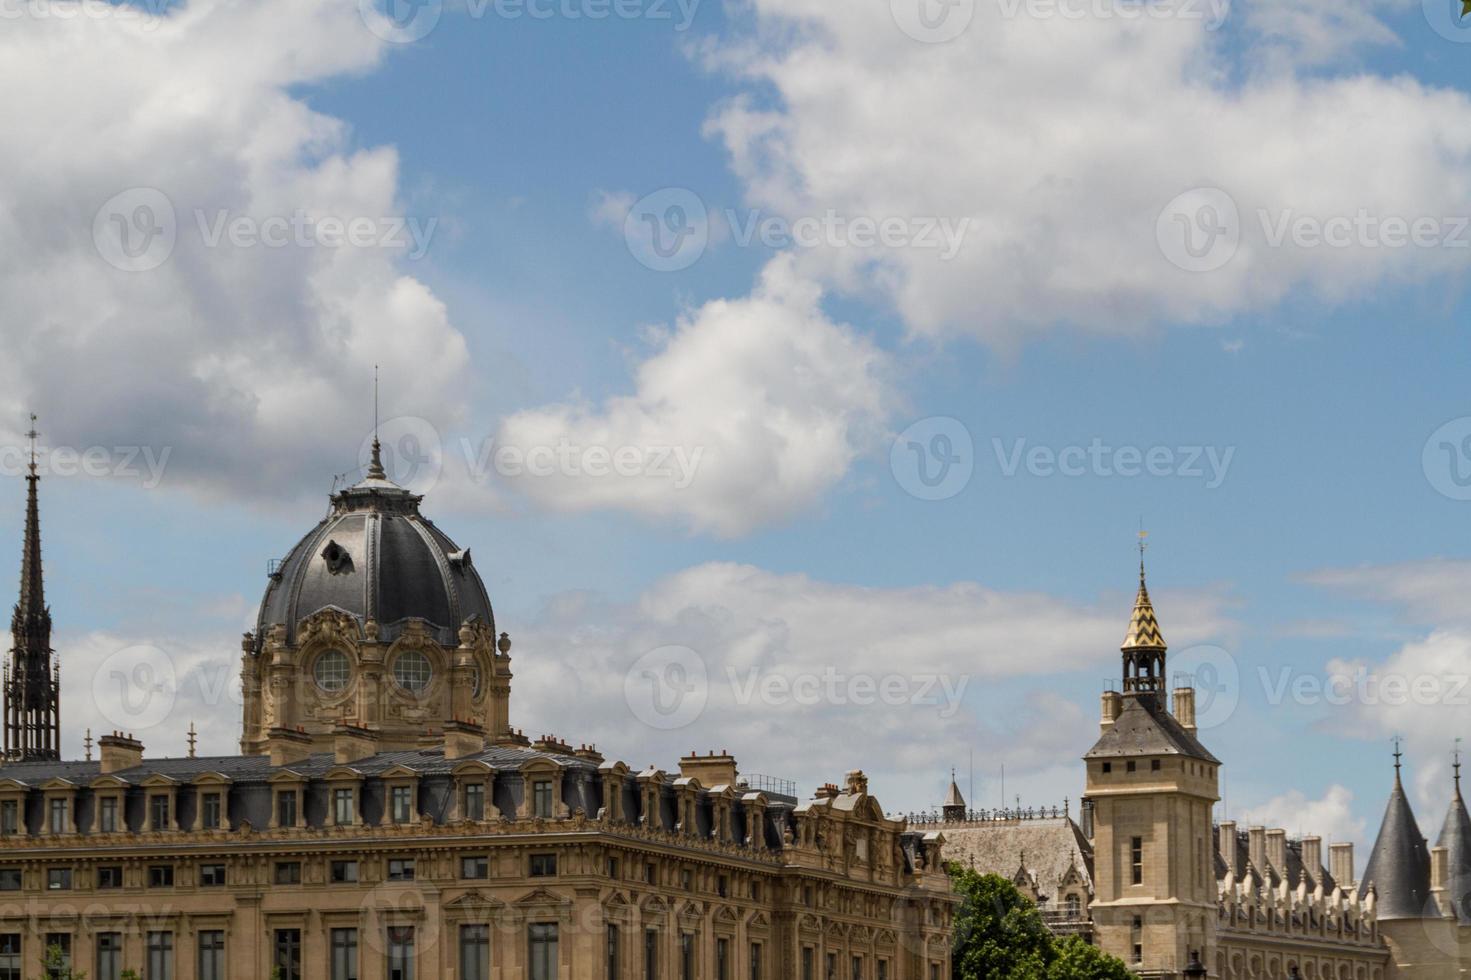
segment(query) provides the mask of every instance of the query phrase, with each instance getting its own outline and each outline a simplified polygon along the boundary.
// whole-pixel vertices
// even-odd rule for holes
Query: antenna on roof
[[[94,740],[91,735],[90,726],[86,731],[84,739],[85,761],[92,761],[92,748]]]
[[[196,758],[197,734],[195,724],[191,719],[190,727],[187,735],[189,748],[188,758]]]

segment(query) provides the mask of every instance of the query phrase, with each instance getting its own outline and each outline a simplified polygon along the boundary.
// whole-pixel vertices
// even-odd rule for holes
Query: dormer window
[[[68,827],[69,801],[63,798],[52,798],[49,802],[49,813],[48,820],[50,833],[55,835],[66,834]]]
[[[222,821],[222,799],[220,793],[207,793],[203,795],[202,808],[202,829],[211,830],[219,829]]]
[[[535,780],[532,787],[533,803],[533,817],[551,819],[553,815],[552,781],[548,780]]]
[[[102,833],[114,833],[118,831],[118,799],[112,796],[100,798],[98,812],[98,830]]]
[[[170,798],[166,795],[151,795],[149,799],[149,811],[150,829],[154,831],[161,831],[169,829],[170,807]]]

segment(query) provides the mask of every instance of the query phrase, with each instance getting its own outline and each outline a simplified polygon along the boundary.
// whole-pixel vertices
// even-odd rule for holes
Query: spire
[[[966,803],[958,787],[955,771],[952,767],[951,780],[942,809],[944,819],[948,821],[955,820],[961,820],[965,819]]]
[[[30,442],[30,461],[25,479],[28,483],[19,597],[12,616],[12,647],[5,680],[5,756],[14,759],[59,759],[59,722],[58,673],[52,660],[50,611],[45,602],[39,514],[36,416],[32,413],[27,437]]]
[[[1471,816],[1468,812],[1460,791],[1460,745],[1461,739],[1457,738],[1453,756],[1454,794],[1436,845],[1447,850],[1447,885],[1445,893],[1455,905],[1454,911],[1462,924],[1471,924]]]
[[[1159,692],[1165,690],[1165,663],[1167,647],[1148,593],[1144,561],[1147,532],[1141,528],[1139,535],[1140,566],[1139,571],[1139,584],[1129,625],[1121,649],[1123,656],[1123,683],[1125,692]]]
[[[381,451],[381,445],[379,439],[379,367],[375,363],[374,388],[374,436],[372,445],[371,458],[367,476],[369,480],[386,480],[387,476],[382,464]]]
[[[1385,812],[1360,888],[1360,896],[1367,896],[1371,888],[1375,891],[1378,916],[1381,920],[1438,917],[1435,900],[1430,896],[1430,859],[1425,839],[1421,833],[1402,786],[1400,739],[1395,739],[1395,781]]]

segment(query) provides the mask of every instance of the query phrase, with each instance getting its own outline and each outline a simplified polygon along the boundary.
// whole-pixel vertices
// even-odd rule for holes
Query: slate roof
[[[962,825],[941,824],[937,828],[945,838],[945,851],[947,858],[982,873],[995,873],[1010,880],[1022,863],[1035,878],[1041,895],[1051,898],[1056,896],[1059,884],[1070,866],[1077,869],[1089,894],[1093,892],[1092,876],[1093,854],[1091,846],[1076,823],[1069,817],[970,823]]]
[[[1397,769],[1394,787],[1389,799],[1379,833],[1362,880],[1361,895],[1367,895],[1371,887],[1375,890],[1377,917],[1382,920],[1429,917],[1439,916],[1437,905],[1430,893],[1430,860],[1426,841],[1420,831],[1403,789]]]
[[[1446,848],[1448,872],[1447,893],[1461,923],[1471,923],[1471,818],[1461,795],[1458,777],[1454,796],[1436,846]]]
[[[1187,732],[1166,709],[1162,698],[1151,692],[1130,692],[1122,695],[1122,711],[1113,726],[1102,735],[1086,755],[1085,759],[1162,755],[1179,755],[1211,763],[1220,763],[1194,735]]]
[[[1308,869],[1302,860],[1302,841],[1289,839],[1286,843],[1286,870],[1269,866],[1257,869],[1250,861],[1249,835],[1247,831],[1238,831],[1235,843],[1236,863],[1245,873],[1254,874],[1260,882],[1271,888],[1279,887],[1283,880],[1284,871],[1289,888],[1294,889],[1306,878],[1308,891],[1312,892],[1321,881],[1325,893],[1330,893],[1340,885],[1326,867]],[[1215,857],[1216,880],[1223,881],[1230,868],[1218,848]]]

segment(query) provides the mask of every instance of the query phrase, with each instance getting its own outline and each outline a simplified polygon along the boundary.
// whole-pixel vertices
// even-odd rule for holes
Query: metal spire
[[[1453,773],[1455,796],[1457,799],[1461,799],[1460,776],[1461,763],[1460,758],[1460,746],[1463,740],[1462,738],[1458,737],[1454,740],[1453,761]]]
[[[1401,749],[1403,738],[1396,734],[1393,738],[1395,749],[1393,754],[1395,761],[1394,765],[1396,785],[1400,784],[1401,775],[1402,759],[1403,754]]]
[[[375,363],[374,386],[374,434],[370,464],[367,475],[369,479],[378,480],[386,480],[387,476],[382,464],[381,453],[381,445],[379,439],[379,367]]]
[[[50,611],[45,602],[39,516],[36,414],[29,415],[30,461],[26,478],[28,485],[19,599],[12,615],[12,650],[5,683],[5,754],[10,759],[59,759],[59,677],[52,660]]]

